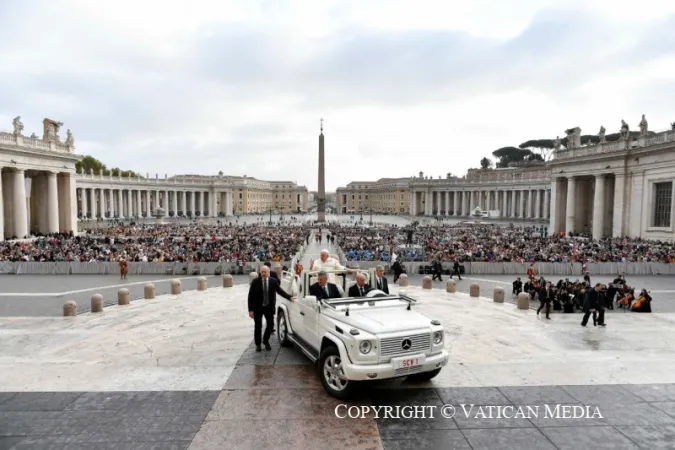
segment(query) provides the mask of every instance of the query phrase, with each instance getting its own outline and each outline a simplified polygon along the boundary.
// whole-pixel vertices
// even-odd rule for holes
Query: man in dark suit
[[[366,276],[362,273],[358,273],[356,276],[356,284],[350,287],[348,291],[348,297],[365,297],[367,293],[371,290],[366,284]]]
[[[455,258],[453,265],[453,271],[450,277],[452,279],[454,275],[457,275],[459,280],[462,280],[460,270],[460,264],[457,258]]]
[[[603,284],[599,283],[593,288],[588,290],[585,295],[583,307],[585,313],[583,317],[581,325],[586,326],[591,315],[593,315],[594,326],[596,324],[596,313],[599,313],[597,319],[597,325],[605,326],[604,319],[604,309],[601,302],[602,294],[606,288]]]
[[[389,294],[388,284],[388,280],[384,275],[384,268],[381,264],[376,267],[376,274],[374,282],[374,288],[381,291],[386,292],[384,293]]]
[[[262,319],[264,315],[266,323],[265,333],[262,337],[262,342],[265,346],[266,350],[272,350],[269,341],[273,328],[277,293],[292,302],[296,299],[284,291],[280,286],[278,281],[270,276],[270,268],[264,265],[260,270],[260,276],[251,282],[248,297],[248,305],[249,315],[254,321],[254,338],[256,347],[256,351],[261,351],[261,341]]]
[[[342,298],[341,294],[336,285],[328,282],[328,276],[326,272],[320,271],[317,275],[318,281],[309,287],[309,295],[315,296],[319,301],[319,299]]]

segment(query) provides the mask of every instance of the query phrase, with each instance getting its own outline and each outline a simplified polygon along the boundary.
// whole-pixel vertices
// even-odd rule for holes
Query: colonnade
[[[155,189],[112,188],[83,187],[77,189],[78,217],[87,218],[132,218],[151,217],[159,207],[168,216],[217,217],[221,212],[225,215],[232,215],[232,191],[192,190]]]
[[[31,233],[47,234],[61,232],[73,232],[77,230],[76,201],[76,188],[74,174],[50,171],[30,170],[25,170],[17,168],[0,168],[0,239],[23,238]]]
[[[470,190],[439,191],[435,190],[411,190],[410,209],[411,215],[470,216],[477,206],[484,211],[499,211],[499,216],[507,218],[534,219],[548,219],[550,215],[550,208],[551,190],[544,188],[535,187],[526,189]]]
[[[625,176],[621,173],[597,173],[599,174],[562,177],[556,177],[552,183],[552,194],[554,201],[552,207],[550,228],[553,233],[590,233],[595,240],[610,236],[620,237],[624,235]]]

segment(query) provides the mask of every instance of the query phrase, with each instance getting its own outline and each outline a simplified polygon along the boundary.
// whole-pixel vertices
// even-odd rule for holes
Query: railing
[[[489,182],[500,183],[527,182],[537,182],[546,183],[550,182],[550,169],[528,170],[511,170],[507,169],[501,170],[470,170],[466,177],[460,178],[447,178],[431,179],[413,178],[410,182],[410,187],[424,187],[432,185],[466,185]]]
[[[257,271],[264,264],[261,262],[247,262],[238,264],[233,262],[214,262],[192,263],[170,262],[166,263],[144,262],[129,262],[128,267],[130,275],[194,275],[247,274],[252,271]],[[83,274],[102,275],[119,275],[119,263],[115,262],[16,262],[0,261],[0,274],[33,275],[79,275]],[[614,277],[618,274],[629,276],[660,275],[675,275],[675,264],[651,262],[615,263],[590,263],[587,265],[590,276],[599,276]],[[529,263],[510,263],[466,262],[461,264],[465,267],[465,275],[500,275],[525,276]],[[575,279],[583,277],[581,263],[536,263],[535,268],[538,275]],[[374,268],[378,265],[383,265],[388,272],[391,268],[391,262],[371,261],[348,261],[350,267],[357,267],[362,270]],[[419,274],[419,267],[430,264],[424,261],[400,262],[408,275]],[[452,270],[452,262],[443,262],[443,270]],[[292,261],[282,261],[281,265],[293,270]]]
[[[620,139],[610,142],[604,142],[577,148],[561,150],[555,152],[555,160],[567,159],[621,152],[633,148],[642,148],[671,142],[675,142],[675,130],[670,130],[647,136],[640,136],[636,139]]]
[[[614,277],[618,274],[629,276],[660,275],[675,275],[675,264],[650,262],[614,263],[591,263],[587,264],[589,275]],[[464,266],[466,275],[502,275],[525,276],[530,263],[517,263],[463,262],[459,264]],[[538,275],[575,279],[583,277],[581,263],[534,263]],[[383,264],[388,272],[391,268],[392,262],[370,261],[348,261],[351,266],[358,265],[359,269],[369,269]],[[412,262],[400,262],[408,275],[419,274],[419,267],[431,264],[427,261],[414,261]],[[443,270],[452,270],[453,262],[443,262]]]
[[[204,262],[196,263],[168,262],[164,263],[150,262],[128,262],[128,275],[206,275],[239,274],[245,275],[253,271],[258,271],[264,262],[246,262],[238,264],[233,262]],[[119,262],[16,262],[0,261],[0,274],[31,275],[119,275]],[[289,265],[291,261],[282,261],[281,266]]]
[[[73,153],[74,148],[64,143],[53,141],[45,141],[41,139],[28,137],[20,135],[16,135],[12,133],[0,132],[0,144],[9,144],[21,148],[37,149],[39,150],[66,153]]]

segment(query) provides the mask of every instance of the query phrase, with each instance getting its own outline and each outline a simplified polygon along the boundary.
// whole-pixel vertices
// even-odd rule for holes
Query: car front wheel
[[[279,310],[277,317],[277,335],[279,343],[282,347],[286,347],[292,345],[288,338],[288,329],[285,315],[283,310]]]
[[[342,400],[346,400],[352,397],[356,390],[357,386],[356,382],[347,379],[342,366],[342,361],[338,348],[331,346],[324,349],[321,354],[319,360],[319,368],[322,385],[329,394],[334,397]]]

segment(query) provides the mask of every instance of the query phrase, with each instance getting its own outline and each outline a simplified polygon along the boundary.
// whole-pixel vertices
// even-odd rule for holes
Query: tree
[[[538,154],[541,155],[543,161],[547,161],[551,159],[554,148],[554,139],[535,139],[533,140],[529,140],[519,145],[519,149],[527,149],[531,151],[534,149],[538,150]]]
[[[482,169],[487,169],[491,167],[493,163],[492,162],[491,160],[486,157],[485,157],[480,160],[480,164]]]
[[[130,170],[122,170],[119,168],[108,169],[101,161],[91,156],[84,156],[82,160],[76,163],[76,169],[77,173],[82,173],[109,176],[111,175],[117,177],[119,176],[124,177],[140,177],[140,175]]]
[[[101,174],[101,171],[106,169],[106,166],[102,162],[91,156],[86,156],[81,160],[76,163],[76,169],[77,173],[86,173]]]
[[[499,149],[492,152],[493,156],[499,159],[496,166],[498,168],[504,168],[508,167],[510,163],[513,163],[525,161],[532,153],[532,151],[528,149],[523,149],[515,147],[510,146],[508,147],[503,147]]]

